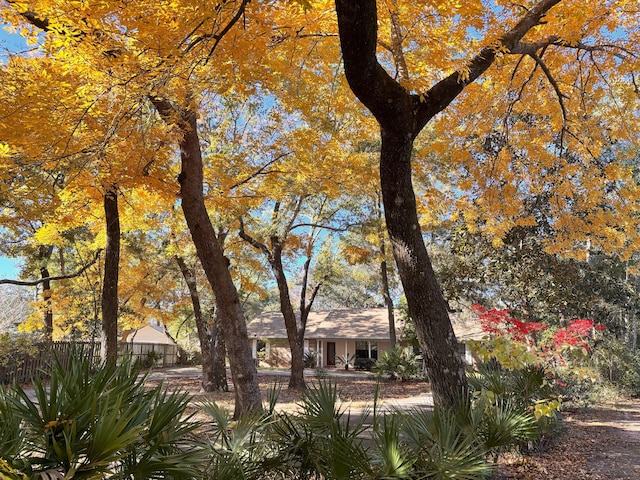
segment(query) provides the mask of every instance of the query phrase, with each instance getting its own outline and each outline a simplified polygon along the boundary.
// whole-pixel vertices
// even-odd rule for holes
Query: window
[[[370,342],[370,354],[371,352],[370,358],[377,360],[378,358],[378,347],[377,342],[373,341],[375,342]]]
[[[356,348],[356,353],[355,351],[356,358],[369,358],[369,354],[368,345],[367,341],[357,341],[355,342]]]
[[[356,358],[367,358],[378,359],[378,347],[377,342],[373,341],[355,341],[356,349]]]

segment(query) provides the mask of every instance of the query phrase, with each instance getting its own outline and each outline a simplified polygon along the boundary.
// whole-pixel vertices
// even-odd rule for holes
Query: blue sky
[[[2,24],[0,30],[0,51],[3,56],[6,51],[17,52],[24,51],[28,49],[25,39],[17,34],[8,34],[5,28],[6,24]]]
[[[15,34],[7,34],[3,24],[0,30],[0,59],[7,51],[14,52],[19,52],[27,49],[25,39]],[[4,257],[0,257],[0,279],[4,279],[8,278],[15,279],[19,272],[18,264],[19,260]]]
[[[0,257],[0,279],[6,279],[8,278],[12,279],[16,279],[18,275],[19,271],[18,264],[20,260],[16,259],[8,258],[4,257]]]

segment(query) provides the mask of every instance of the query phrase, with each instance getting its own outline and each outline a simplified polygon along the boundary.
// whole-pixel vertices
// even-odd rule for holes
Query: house
[[[178,346],[176,342],[165,329],[164,326],[156,324],[144,326],[139,329],[125,332],[122,339],[123,349],[131,353],[134,357],[139,357],[142,362],[150,361],[161,366],[171,366],[177,364],[178,352]]]
[[[367,309],[338,309],[320,312],[310,312],[304,338],[304,352],[315,352],[317,356],[317,366],[322,367],[334,367],[341,357],[369,358],[376,359],[391,348],[387,308],[371,308]],[[253,358],[258,359],[258,352],[264,348],[264,359],[272,366],[288,366],[290,362],[290,353],[283,316],[280,312],[265,312],[254,319],[247,325],[248,333],[252,346]],[[458,340],[483,337],[479,323],[472,321],[463,321],[456,317],[451,320]],[[404,323],[396,313],[396,337],[401,340]],[[465,350],[463,354],[466,362],[471,363],[471,357]],[[465,346],[460,344],[461,351]]]

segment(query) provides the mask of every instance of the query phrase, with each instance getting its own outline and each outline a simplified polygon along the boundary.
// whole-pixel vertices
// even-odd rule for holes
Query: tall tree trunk
[[[270,262],[275,276],[278,288],[281,310],[284,318],[288,341],[290,346],[291,356],[291,373],[288,386],[289,389],[298,389],[305,388],[304,373],[304,329],[301,334],[293,307],[291,303],[290,295],[282,261],[282,252],[281,248],[277,248]]]
[[[388,319],[390,342],[391,348],[395,348],[397,341],[396,334],[395,315],[393,299],[391,297],[388,276],[388,266],[385,258],[380,262],[383,296],[388,315]],[[381,255],[385,256],[385,245],[383,241],[381,245]]]
[[[214,391],[213,384],[213,368],[210,341],[208,337],[207,326],[203,317],[200,300],[195,275],[192,269],[187,266],[183,258],[179,256],[174,256],[189,290],[200,345],[202,360],[202,387],[204,391],[209,392]]]
[[[305,388],[304,375],[304,327],[300,328],[291,302],[290,293],[282,260],[282,254],[285,242],[278,236],[274,235],[270,237],[271,251],[265,243],[260,242],[246,232],[241,218],[239,236],[256,249],[265,255],[270,265],[277,284],[281,312],[283,316],[291,355],[291,372],[288,387],[290,389],[298,389]],[[277,202],[273,213],[277,216],[280,203]],[[304,325],[302,315],[300,325]],[[306,281],[303,284],[303,295]],[[300,315],[304,314],[303,308]]]
[[[436,404],[449,404],[457,402],[465,393],[467,386],[462,359],[457,352],[457,343],[448,314],[447,306],[441,292],[425,247],[417,217],[416,201],[411,179],[411,155],[414,139],[432,118],[445,109],[467,86],[485,72],[493,63],[498,50],[495,45],[485,47],[466,63],[464,72],[456,71],[438,82],[422,95],[411,94],[386,72],[376,58],[378,17],[376,0],[335,0],[341,46],[347,81],[355,94],[376,118],[380,127],[382,142],[380,161],[380,175],[387,226],[395,260],[424,356]],[[518,51],[519,42],[529,30],[539,24],[546,12],[562,0],[541,0],[525,12],[520,21],[496,41],[508,52]]]
[[[48,267],[48,263],[53,252],[53,246],[41,245],[38,251],[38,259],[40,266],[39,270],[40,270],[41,279],[43,279],[42,286],[42,297],[45,304],[43,313],[44,333],[45,342],[52,342],[53,328],[53,312],[51,302],[51,284],[49,277],[51,276]]]
[[[204,319],[195,274],[193,270],[186,263],[183,258],[179,256],[174,256],[175,260],[178,265],[187,285],[191,298],[201,351],[202,357],[202,389],[207,392],[219,391],[222,384],[226,385],[226,372],[223,371],[223,378],[216,378],[214,368],[213,360],[215,351],[215,339],[211,333],[216,330],[212,320],[211,325]]]
[[[634,310],[632,313],[632,347],[631,345],[632,354],[634,355],[636,354],[637,346],[637,339],[638,335],[637,326],[637,312]]]
[[[212,321],[209,323],[208,336],[210,339],[210,350],[212,359],[214,386],[216,391],[229,392],[226,373],[226,347],[223,334],[220,323],[221,323],[217,317],[217,308],[211,314]]]
[[[113,361],[117,360],[118,350],[118,287],[120,250],[120,227],[118,207],[118,197],[117,186],[113,185],[104,195],[104,207],[106,227],[106,242],[103,286],[101,302],[102,318],[102,356],[104,360]]]
[[[393,252],[404,289],[410,313],[413,318],[431,386],[435,403],[441,405],[452,404],[458,401],[467,389],[464,366],[458,351],[456,338],[449,318],[447,304],[442,294],[423,240],[418,221],[414,192],[411,182],[410,156],[413,143],[395,135],[382,131],[381,178],[386,221]]]
[[[391,296],[389,284],[386,247],[386,242],[382,228],[382,208],[380,194],[378,193],[377,209],[378,213],[378,233],[380,254],[381,258],[380,267],[382,288],[382,292],[386,308],[387,308],[389,329],[390,342],[391,348],[394,348],[397,342],[395,320],[395,314],[393,300]]]
[[[225,340],[235,392],[235,409],[234,414],[236,418],[243,412],[255,409],[262,409],[262,405],[256,369],[253,360],[247,332],[246,324],[238,294],[229,270],[229,261],[224,255],[223,248],[210,220],[205,204],[203,190],[204,186],[202,157],[197,129],[196,113],[189,110],[176,110],[167,100],[151,99],[162,118],[168,123],[178,122],[182,137],[179,144],[182,168],[178,178],[180,185],[181,206],[200,261],[216,298],[218,316]]]

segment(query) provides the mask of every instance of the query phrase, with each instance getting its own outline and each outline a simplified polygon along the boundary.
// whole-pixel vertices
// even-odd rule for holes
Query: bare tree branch
[[[563,124],[560,141],[560,148],[562,149],[565,128],[568,120],[568,115],[566,107],[564,102],[564,98],[567,98],[561,91],[559,86],[552,73],[542,58],[535,53],[530,53],[529,55],[536,63],[542,70],[556,93],[560,107],[562,112]]]
[[[244,222],[241,216],[239,219],[239,236],[248,243],[256,249],[262,252],[266,255],[269,260],[272,258],[272,254],[268,247],[264,243],[260,242],[252,236],[247,233],[244,227]]]
[[[287,156],[294,152],[287,152],[282,154],[281,154],[268,162],[253,173],[247,178],[233,185],[229,189],[230,191],[235,189],[247,183],[255,178],[260,175],[263,175],[265,170],[270,166],[277,162],[286,156]]]
[[[98,249],[95,254],[94,258],[88,263],[75,272],[71,274],[56,276],[52,276],[32,281],[24,281],[9,279],[0,279],[0,285],[5,284],[15,285],[22,286],[35,286],[41,284],[45,282],[52,281],[68,279],[74,278],[79,276],[83,273],[89,268],[97,262],[103,249]]]
[[[305,227],[311,227],[316,228],[323,229],[339,233],[349,231],[350,228],[359,225],[357,224],[349,224],[344,227],[332,227],[332,226],[315,223],[299,223],[292,226],[290,230]]]
[[[215,41],[208,54],[207,61],[212,57],[218,45],[222,39],[228,32],[240,19],[244,15],[246,7],[250,0],[242,0],[240,6],[233,17],[229,21],[225,27],[216,34],[211,36]]]

